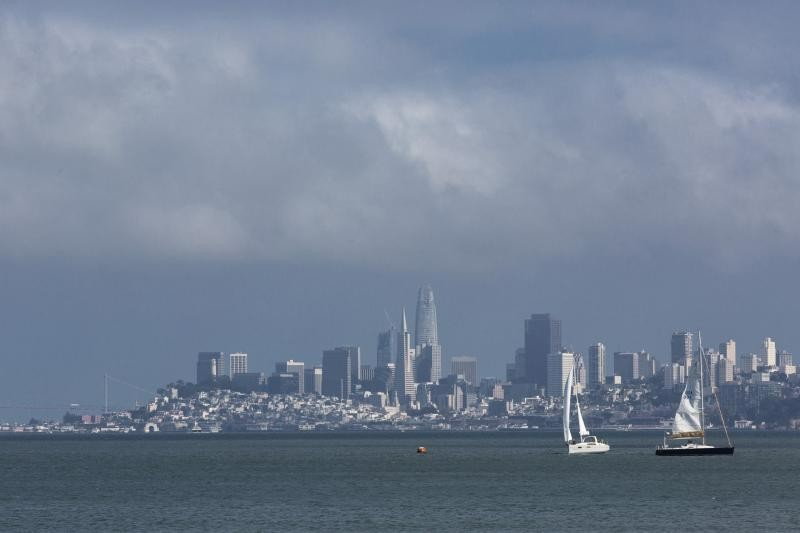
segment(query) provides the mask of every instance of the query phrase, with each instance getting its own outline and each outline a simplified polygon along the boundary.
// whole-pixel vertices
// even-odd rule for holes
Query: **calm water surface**
[[[734,530],[799,531],[800,435],[776,433],[735,433],[736,454],[731,457],[655,457],[654,448],[661,438],[658,432],[609,432],[604,435],[613,447],[607,456],[566,456],[557,432],[477,434],[418,433],[354,434],[197,435],[117,437],[11,436],[0,438],[0,530],[106,531],[203,530],[258,531],[338,530],[449,531],[477,530],[606,531],[729,531]],[[414,452],[418,445],[428,446],[429,454],[421,456]]]

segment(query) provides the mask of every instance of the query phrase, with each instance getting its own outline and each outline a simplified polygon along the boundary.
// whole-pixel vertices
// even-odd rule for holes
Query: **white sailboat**
[[[656,447],[656,455],[663,456],[688,455],[724,455],[733,454],[734,448],[730,441],[721,411],[720,419],[728,441],[728,446],[715,447],[706,443],[705,436],[705,421],[703,368],[705,364],[701,338],[698,332],[699,348],[699,353],[692,365],[674,419],[672,431],[665,435],[663,446]],[[669,446],[672,441],[686,441],[682,444]],[[719,410],[719,401],[715,402]]]
[[[575,396],[580,439],[576,441],[573,437],[570,428],[571,399],[573,391],[574,377],[574,364],[570,371],[564,387],[564,392],[563,405],[564,409],[563,416],[563,423],[564,439],[567,446],[569,454],[580,454],[603,453],[608,452],[610,448],[608,444],[598,441],[597,436],[592,436],[586,427],[581,413],[577,393]]]

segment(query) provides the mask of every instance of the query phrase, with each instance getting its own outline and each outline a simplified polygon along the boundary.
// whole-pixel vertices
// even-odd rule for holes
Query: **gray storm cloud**
[[[710,252],[713,262],[737,261],[745,251],[785,255],[797,250],[799,108],[786,81],[703,68],[679,57],[646,61],[627,52],[577,53],[495,66],[480,65],[474,75],[463,74],[470,57],[458,57],[453,64],[396,32],[371,43],[371,35],[342,21],[328,25],[273,20],[247,32],[220,32],[210,39],[193,29],[107,29],[101,22],[54,16],[36,22],[7,13],[0,24],[0,254],[15,256],[51,255],[247,259],[309,259],[412,268],[421,252],[430,266],[472,269],[531,261],[554,255],[625,254],[656,248]],[[387,80],[384,62],[396,58],[403,69],[427,74]],[[449,38],[469,40],[475,28],[449,28]],[[624,18],[603,39],[626,38]],[[638,26],[629,38],[644,39]]]

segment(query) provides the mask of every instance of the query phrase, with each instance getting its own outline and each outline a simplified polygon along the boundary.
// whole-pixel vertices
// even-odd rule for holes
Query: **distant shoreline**
[[[483,431],[465,430],[401,430],[397,429],[365,430],[291,431],[234,431],[210,433],[176,432],[156,432],[152,433],[134,432],[125,433],[117,432],[90,433],[62,432],[49,433],[43,432],[0,432],[0,440],[20,438],[24,439],[85,440],[122,440],[131,439],[176,440],[230,438],[311,438],[352,436],[353,438],[366,436],[392,438],[400,437],[412,439],[417,436],[487,436],[518,437],[538,435],[558,435],[562,431],[557,428],[534,429],[502,431],[494,430]],[[653,428],[632,428],[628,430],[596,430],[603,438],[610,439],[616,435],[645,434],[652,435],[664,430]],[[728,429],[731,434],[796,434],[800,435],[800,431],[780,429]],[[719,430],[712,430],[712,436]]]

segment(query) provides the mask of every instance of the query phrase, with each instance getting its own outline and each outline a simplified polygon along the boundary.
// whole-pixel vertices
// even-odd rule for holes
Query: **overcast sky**
[[[4,348],[0,403],[5,406],[99,405],[104,372],[151,390],[177,378],[192,380],[198,350],[249,351],[251,369],[271,372],[275,361],[291,357],[317,364],[323,349],[340,344],[361,344],[365,361],[374,364],[377,331],[386,327],[385,308],[397,322],[403,305],[413,312],[417,286],[430,282],[436,294],[444,356],[477,355],[481,375],[501,375],[522,340],[523,319],[532,312],[555,312],[564,322],[564,342],[579,351],[599,339],[612,351],[647,349],[663,360],[673,328],[702,329],[708,345],[733,336],[742,351],[756,351],[765,335],[776,338],[780,349],[800,352],[797,284],[800,237],[800,40],[797,3],[544,3],[273,3],[53,3],[5,2],[0,10],[0,339]],[[136,398],[133,390],[115,384],[111,402],[125,406]],[[0,419],[22,411],[5,409]]]

